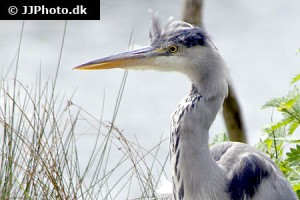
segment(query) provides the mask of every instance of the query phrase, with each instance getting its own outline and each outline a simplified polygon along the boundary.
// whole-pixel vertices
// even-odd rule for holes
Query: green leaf
[[[262,109],[271,108],[277,108],[277,110],[281,111],[292,108],[295,104],[295,103],[299,103],[300,95],[299,89],[296,87],[291,91],[290,91],[287,95],[283,97],[275,98],[265,103],[262,107]]]
[[[278,108],[277,109],[278,111],[282,111],[285,112],[290,109],[291,109],[294,104],[299,100],[300,96],[300,95],[296,95],[296,96],[286,101],[281,102]]]
[[[271,131],[274,131],[286,126],[295,119],[293,117],[289,117],[289,118],[284,119],[278,122],[271,126]]]
[[[300,145],[296,145],[296,148],[292,148],[291,147],[290,152],[286,153],[287,157],[287,159],[286,160],[292,164],[290,165],[294,165],[296,166],[300,164]]]
[[[214,144],[226,141],[229,141],[229,139],[226,133],[222,133],[214,136],[211,143],[210,142],[210,146],[213,146]]]
[[[273,145],[273,140],[271,139],[266,139],[265,142],[266,146],[267,144],[268,150],[271,149],[272,143]]]
[[[290,170],[291,169],[287,166],[289,165],[280,164],[282,165],[279,165],[280,170],[286,175]]]
[[[294,191],[300,191],[300,182],[297,183],[292,185]]]
[[[262,109],[271,108],[277,108],[283,100],[283,98],[275,98],[265,103],[262,107]]]
[[[287,143],[291,143],[298,144],[299,143],[300,145],[300,139],[294,139],[286,137],[276,137],[275,140],[277,141],[281,141]]]
[[[297,122],[292,122],[289,127],[288,134],[291,135],[292,135],[299,126],[300,124],[296,121]]]
[[[293,84],[298,81],[300,80],[300,74],[297,75],[292,79],[291,84]],[[300,50],[299,49],[299,51],[300,51]]]

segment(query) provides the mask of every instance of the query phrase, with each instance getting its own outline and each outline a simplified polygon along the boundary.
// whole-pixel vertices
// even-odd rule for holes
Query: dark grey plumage
[[[180,21],[172,22],[174,21],[170,20],[169,21],[164,28],[162,30],[160,22],[157,17],[154,17],[151,22],[150,29],[150,45],[154,47],[163,47],[161,46],[167,47],[171,45],[179,45],[179,44],[186,47],[187,48],[199,45],[201,46],[205,45],[205,41],[207,40],[207,36],[204,30],[203,30],[199,27],[195,27],[190,24]]]

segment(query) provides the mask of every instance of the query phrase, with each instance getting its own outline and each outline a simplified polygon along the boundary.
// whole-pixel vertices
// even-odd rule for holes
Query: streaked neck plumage
[[[226,71],[223,61],[217,52],[211,52],[216,55],[210,55],[206,54],[206,56],[215,56],[213,62],[209,63],[198,63],[194,65],[193,73],[187,74],[192,82],[192,89],[189,95],[184,98],[174,113],[172,118],[171,137],[171,148],[173,173],[172,177],[173,185],[173,199],[180,200],[202,199],[206,200],[213,199],[226,199],[229,197],[224,197],[224,192],[226,189],[226,184],[225,175],[213,159],[211,155],[208,142],[209,138],[209,129],[217,114],[227,94],[227,81],[224,75]],[[207,194],[206,191],[214,191],[214,193]]]

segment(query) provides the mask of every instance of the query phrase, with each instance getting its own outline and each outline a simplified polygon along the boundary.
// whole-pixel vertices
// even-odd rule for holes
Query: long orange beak
[[[83,64],[73,68],[79,70],[99,70],[103,69],[122,68],[126,69],[131,68],[137,68],[149,67],[153,66],[155,57],[162,54],[162,50],[150,46],[143,48],[118,54],[88,62],[84,64]]]

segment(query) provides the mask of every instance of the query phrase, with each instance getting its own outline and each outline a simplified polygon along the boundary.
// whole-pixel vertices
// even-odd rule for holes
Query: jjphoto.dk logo
[[[43,1],[42,4],[38,1],[34,0],[18,0],[2,1],[0,0],[0,20],[62,20],[100,20],[100,0],[84,0],[86,1],[78,0],[67,1],[65,0],[59,0]]]
[[[17,6],[10,6],[8,9],[8,13],[11,15],[15,15],[20,11],[22,15],[35,15],[39,14],[44,15],[87,15],[87,8],[86,8],[82,5],[78,5],[72,9],[62,7],[58,6],[50,8],[47,7],[43,5],[39,6],[22,6],[19,10]]]

